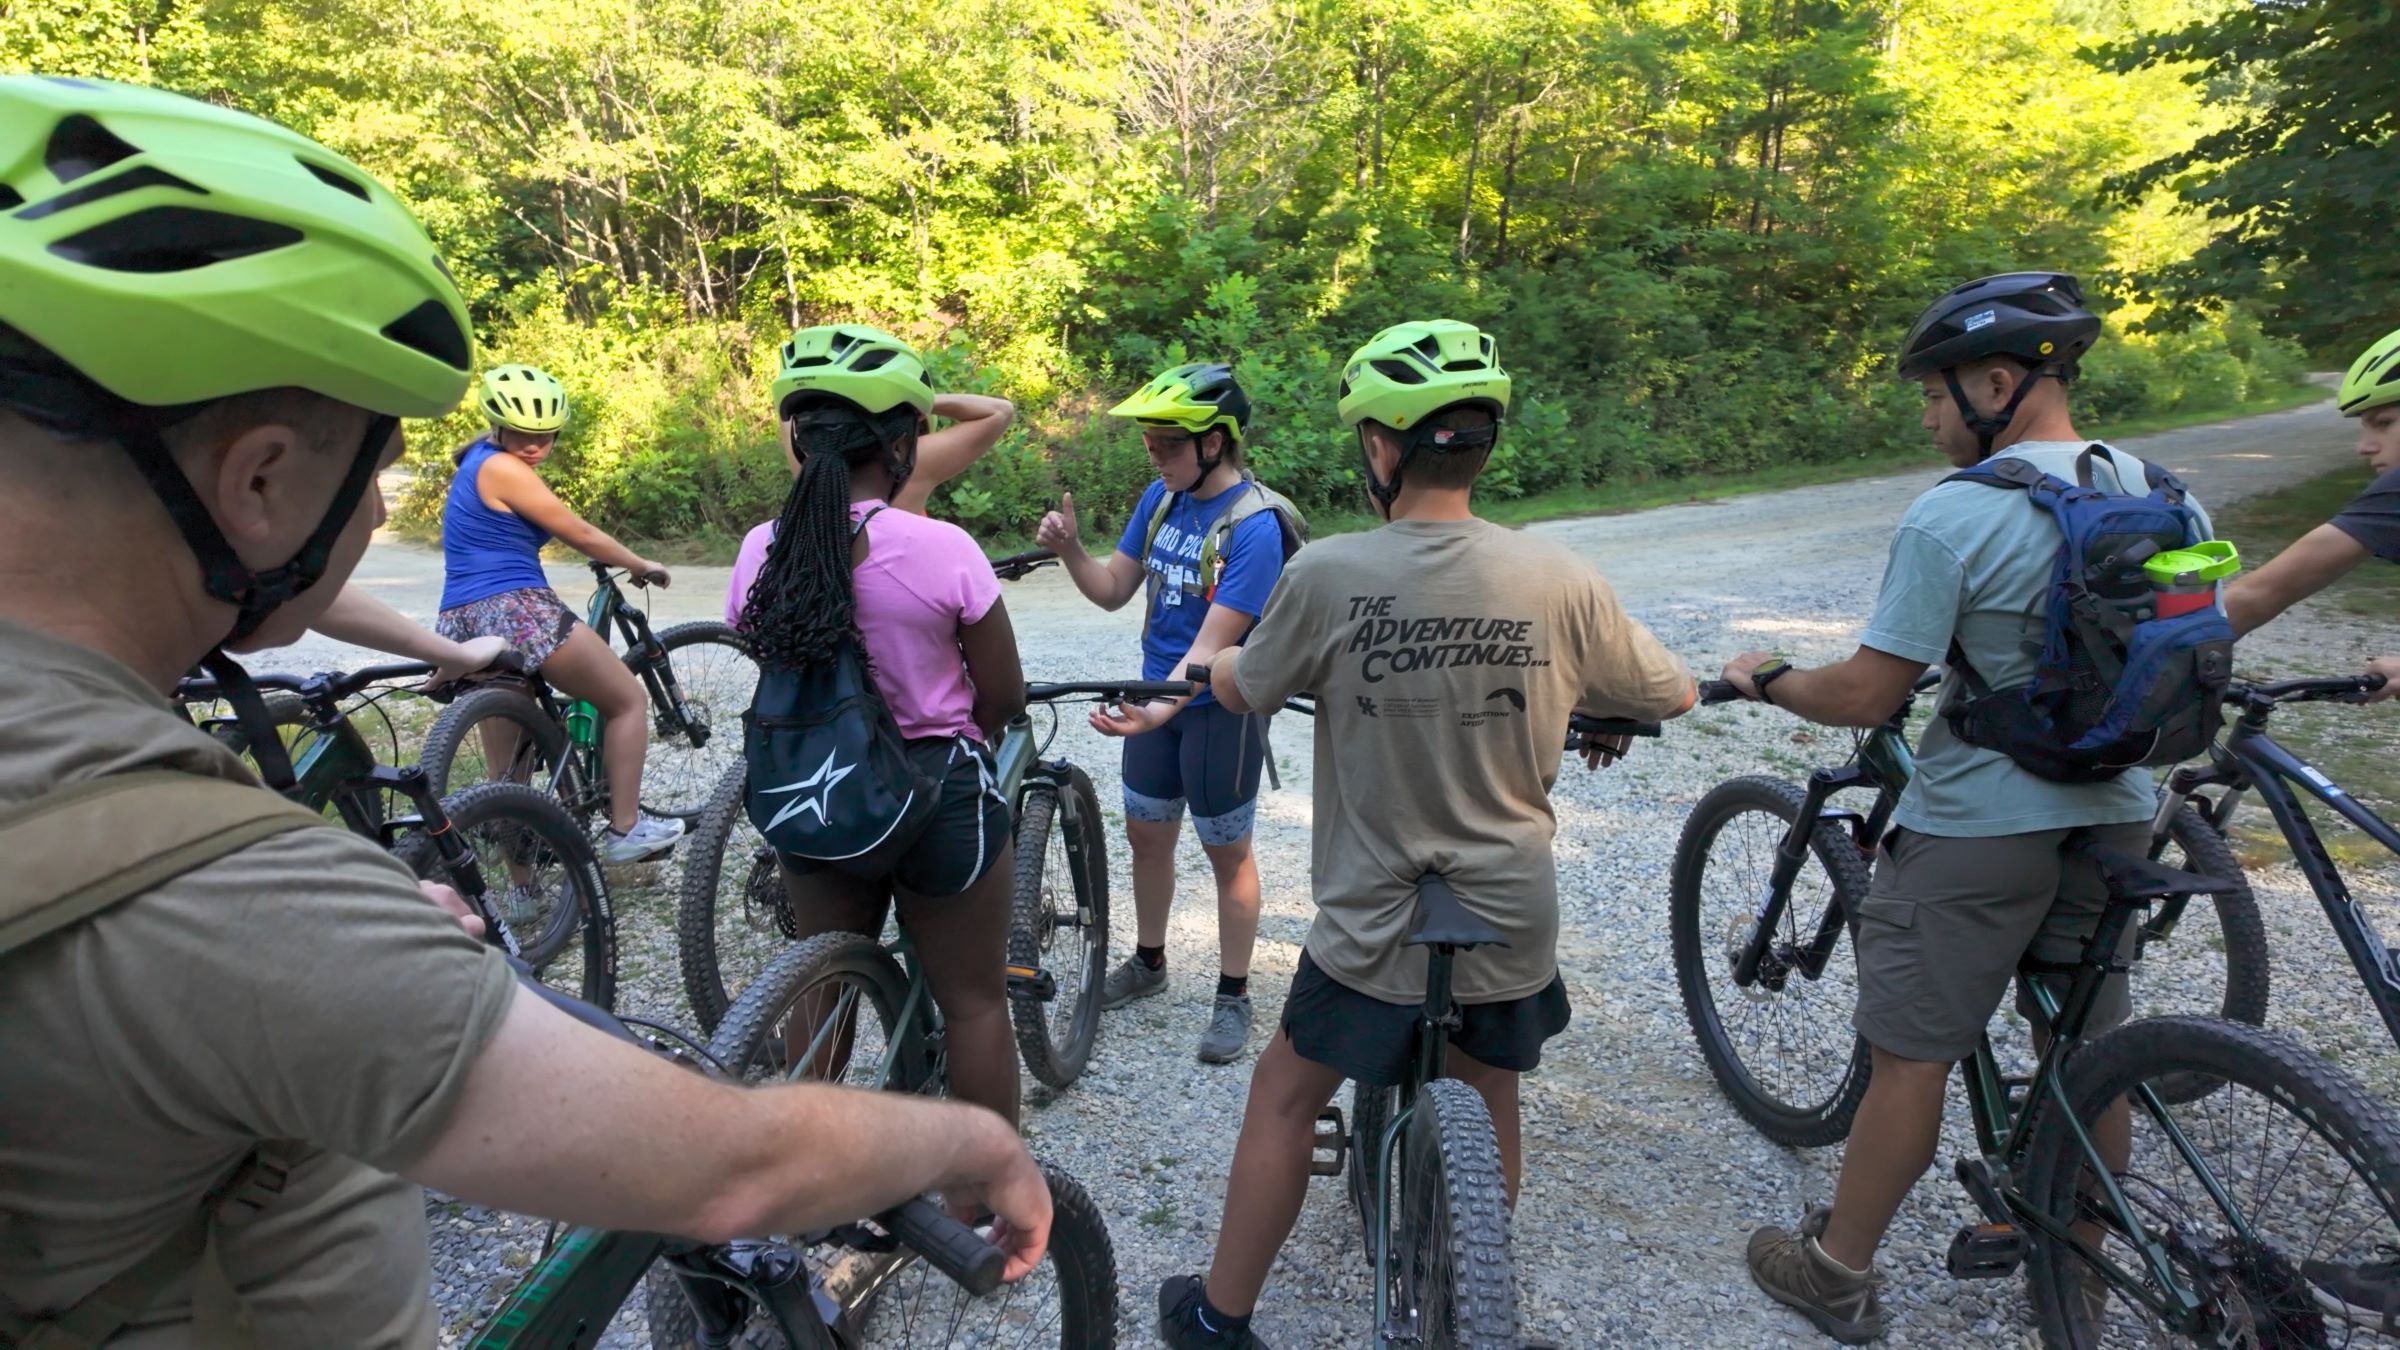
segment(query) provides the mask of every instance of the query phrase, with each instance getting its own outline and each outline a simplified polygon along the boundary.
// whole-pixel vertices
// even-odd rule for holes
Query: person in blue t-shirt
[[[1243,467],[1241,439],[1250,415],[1249,403],[1226,364],[1181,365],[1161,374],[1110,414],[1136,420],[1158,476],[1131,512],[1116,551],[1102,562],[1081,544],[1071,493],[1041,522],[1036,542],[1057,554],[1084,596],[1112,611],[1144,592],[1143,679],[1167,679],[1241,641],[1263,611],[1284,564],[1283,526]],[[1104,981],[1102,1008],[1114,1008],[1165,989],[1164,938],[1176,882],[1174,856],[1187,799],[1217,886],[1222,967],[1210,1022],[1197,1051],[1202,1062],[1229,1063],[1246,1047],[1253,1019],[1246,981],[1259,917],[1260,887],[1251,842],[1254,807],[1265,754],[1265,716],[1230,713],[1203,688],[1188,699],[1117,708],[1092,715],[1098,731],[1125,738],[1122,775],[1138,924],[1136,950]]]

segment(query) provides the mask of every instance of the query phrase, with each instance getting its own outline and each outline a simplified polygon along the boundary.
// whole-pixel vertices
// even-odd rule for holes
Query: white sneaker
[[[680,820],[663,819],[641,811],[632,830],[621,834],[612,828],[607,831],[603,857],[608,863],[633,863],[659,857],[671,851],[685,833],[685,824]]]

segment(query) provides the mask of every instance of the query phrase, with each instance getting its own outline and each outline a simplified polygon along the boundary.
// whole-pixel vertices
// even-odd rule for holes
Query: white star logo
[[[828,824],[826,804],[832,789],[855,769],[854,765],[836,766],[834,754],[829,752],[827,759],[812,776],[805,780],[780,788],[764,789],[764,795],[802,792],[813,788],[818,789],[813,796],[795,797],[776,814],[766,827],[769,832],[797,814],[814,811],[821,826]]]

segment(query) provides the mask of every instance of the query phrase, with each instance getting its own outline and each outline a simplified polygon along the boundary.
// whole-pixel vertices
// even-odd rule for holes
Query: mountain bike
[[[1079,1184],[1061,1172],[1045,1167],[1055,1211],[1050,1243],[1042,1264],[1015,1285],[999,1285],[1006,1257],[983,1236],[922,1197],[873,1219],[806,1234],[712,1244],[654,1234],[575,1228],[558,1237],[491,1318],[463,1341],[472,1350],[546,1350],[593,1347],[637,1285],[645,1286],[650,1343],[661,1350],[740,1346],[747,1350],[924,1350],[1011,1345],[1105,1350],[1113,1345],[1116,1278],[1113,1248],[1097,1209]],[[569,1007],[576,1016],[703,1072],[751,1084],[788,1076],[782,1032],[806,994],[796,948],[739,999],[705,1050],[674,1043],[681,1038],[659,1027],[642,1037],[607,1015]]]
[[[1012,805],[1015,820],[1016,874],[1007,962],[1012,1019],[1024,1064],[1037,1080],[1056,1090],[1072,1085],[1088,1062],[1099,1029],[1099,995],[1108,951],[1109,883],[1104,817],[1089,775],[1063,758],[1042,759],[1057,731],[1055,705],[1064,701],[1122,702],[1182,696],[1192,689],[1185,681],[1029,684],[1027,701],[1052,707],[1051,726],[1038,739],[1029,714],[1011,721],[994,754],[999,791]],[[736,764],[726,775],[684,845],[684,872],[678,910],[678,946],[687,998],[703,1026],[714,1028],[737,991],[802,934],[782,879],[780,861],[748,818],[746,769]]]
[[[625,665],[642,681],[653,715],[653,733],[644,764],[641,808],[657,816],[690,820],[704,810],[723,770],[743,757],[739,716],[750,704],[757,677],[756,659],[736,629],[717,621],[686,622],[653,634],[647,615],[626,599],[619,577],[641,588],[648,580],[590,563],[597,584],[585,618],[605,640],[623,639]],[[591,832],[608,820],[610,801],[599,714],[587,701],[565,699],[536,673],[488,679],[483,688],[456,698],[427,734],[422,760],[437,792],[479,781],[533,783],[552,795]]]
[[[614,1006],[617,948],[608,892],[586,834],[555,801],[521,785],[487,782],[444,799],[420,766],[392,767],[380,762],[358,724],[357,715],[394,690],[386,689],[353,708],[349,702],[374,686],[430,676],[432,665],[399,663],[307,676],[261,674],[250,677],[265,698],[265,726],[235,713],[217,716],[206,709],[225,693],[214,678],[188,678],[178,685],[175,698],[196,723],[236,752],[258,760],[269,782],[284,781],[284,794],[313,810],[337,814],[347,828],[388,848],[420,878],[449,884],[485,922],[487,939],[523,962],[535,978],[602,1008]]]
[[[1443,1075],[1449,1036],[1463,1021],[1451,994],[1452,966],[1457,953],[1488,945],[1508,945],[1503,936],[1468,910],[1445,877],[1429,870],[1416,879],[1417,918],[1405,943],[1428,948],[1427,988],[1417,1019],[1411,1068],[1396,1087],[1353,1083],[1350,1111],[1329,1105],[1317,1121],[1312,1173],[1348,1176],[1349,1193],[1361,1219],[1366,1254],[1374,1273],[1374,1344],[1482,1349],[1517,1346],[1517,1315],[1504,1176],[1489,1110],[1473,1087]],[[1659,724],[1571,715],[1566,751],[1612,750],[1609,739],[1659,736]],[[1312,695],[1287,700],[1286,709],[1313,716],[1318,708]]]
[[[2350,888],[2301,804],[2300,793],[2313,797],[2391,853],[2400,856],[2400,831],[2266,734],[2267,722],[2275,709],[2286,704],[2314,702],[2360,703],[2383,687],[2383,676],[2367,675],[2260,683],[2233,682],[2225,703],[2240,710],[2224,740],[2211,748],[2208,764],[2181,767],[2168,777],[2160,813],[2194,811],[2219,835],[2224,833],[2241,798],[2254,791],[2269,810],[2396,1045],[2400,1045],[2400,965]],[[2213,799],[2203,794],[2220,788]]]
[[[2133,1021],[2085,1042],[2083,1034],[2106,977],[2129,968],[2113,956],[2138,910],[2181,896],[2223,893],[2239,879],[2194,876],[2145,859],[2092,849],[2110,898],[2063,995],[2032,965],[2019,970],[2051,1029],[2030,1076],[2005,1075],[1987,1033],[1960,1069],[1978,1139],[1977,1157],[1956,1159],[1953,1172],[1983,1220],[1956,1232],[1945,1259],[1957,1279],[2004,1279],[2024,1266],[2042,1340],[2055,1350],[2164,1343],[2254,1347],[2328,1347],[2388,1326],[2384,1304],[2355,1292],[2388,1283],[2387,1253],[2400,1237],[2400,1124],[2364,1088],[2287,1036],[2225,1019],[2172,1015]],[[2127,1104],[2132,1144],[2123,1162],[2105,1156],[2097,1127],[2117,1102]],[[2198,1081],[2210,1085],[2186,1102],[2170,1102],[2170,1087]]]
[[[1820,1146],[1845,1138],[1872,1067],[1867,1044],[1850,1029],[1856,994],[1854,962],[1836,957],[1870,883],[1870,864],[1915,765],[1904,731],[1915,697],[1938,684],[1940,672],[1928,672],[1884,724],[1855,735],[1849,761],[1811,773],[1805,788],[1774,777],[1747,775],[1721,783],[1694,806],[1682,831],[1671,872],[1669,936],[1684,1008],[1711,1073],[1737,1112],[1772,1140],[1792,1146]],[[2204,1011],[2254,1025],[2263,1024],[2270,992],[2264,923],[2232,852],[2195,811],[2179,805],[2158,813],[2149,857],[2235,883],[2210,893],[2208,905],[2193,906],[2189,895],[2168,895],[2139,926],[2136,952],[2153,974],[2132,986],[2137,1017],[2169,1010],[2170,990],[2211,990]],[[2181,1101],[2210,1086],[2201,1078],[2163,1083],[2166,1100]],[[1703,682],[1701,702],[1715,705],[1743,697],[1722,680]],[[1858,789],[1874,793],[1865,813],[1835,805],[1836,795]]]

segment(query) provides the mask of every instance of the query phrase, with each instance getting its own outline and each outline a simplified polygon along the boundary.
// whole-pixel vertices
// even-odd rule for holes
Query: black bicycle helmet
[[[1900,378],[1912,381],[1940,373],[1966,426],[1978,437],[1982,458],[1989,459],[1996,439],[2012,423],[2021,405],[2043,377],[2071,380],[2079,360],[2100,333],[2101,320],[2087,309],[2079,282],[2068,274],[2025,272],[1987,277],[1953,288],[1921,315],[1902,344],[1897,363]],[[1974,409],[1956,373],[1958,367],[1995,357],[2010,357],[2030,368],[2005,406],[1988,416]]]
[[[2067,376],[2101,331],[2101,320],[2086,308],[2083,293],[2075,277],[2056,273],[2026,272],[1998,275],[1966,283],[1949,291],[1921,315],[1902,344],[1898,360],[1900,378],[1912,380],[1996,356],[2010,356],[2037,367],[2056,364]]]

